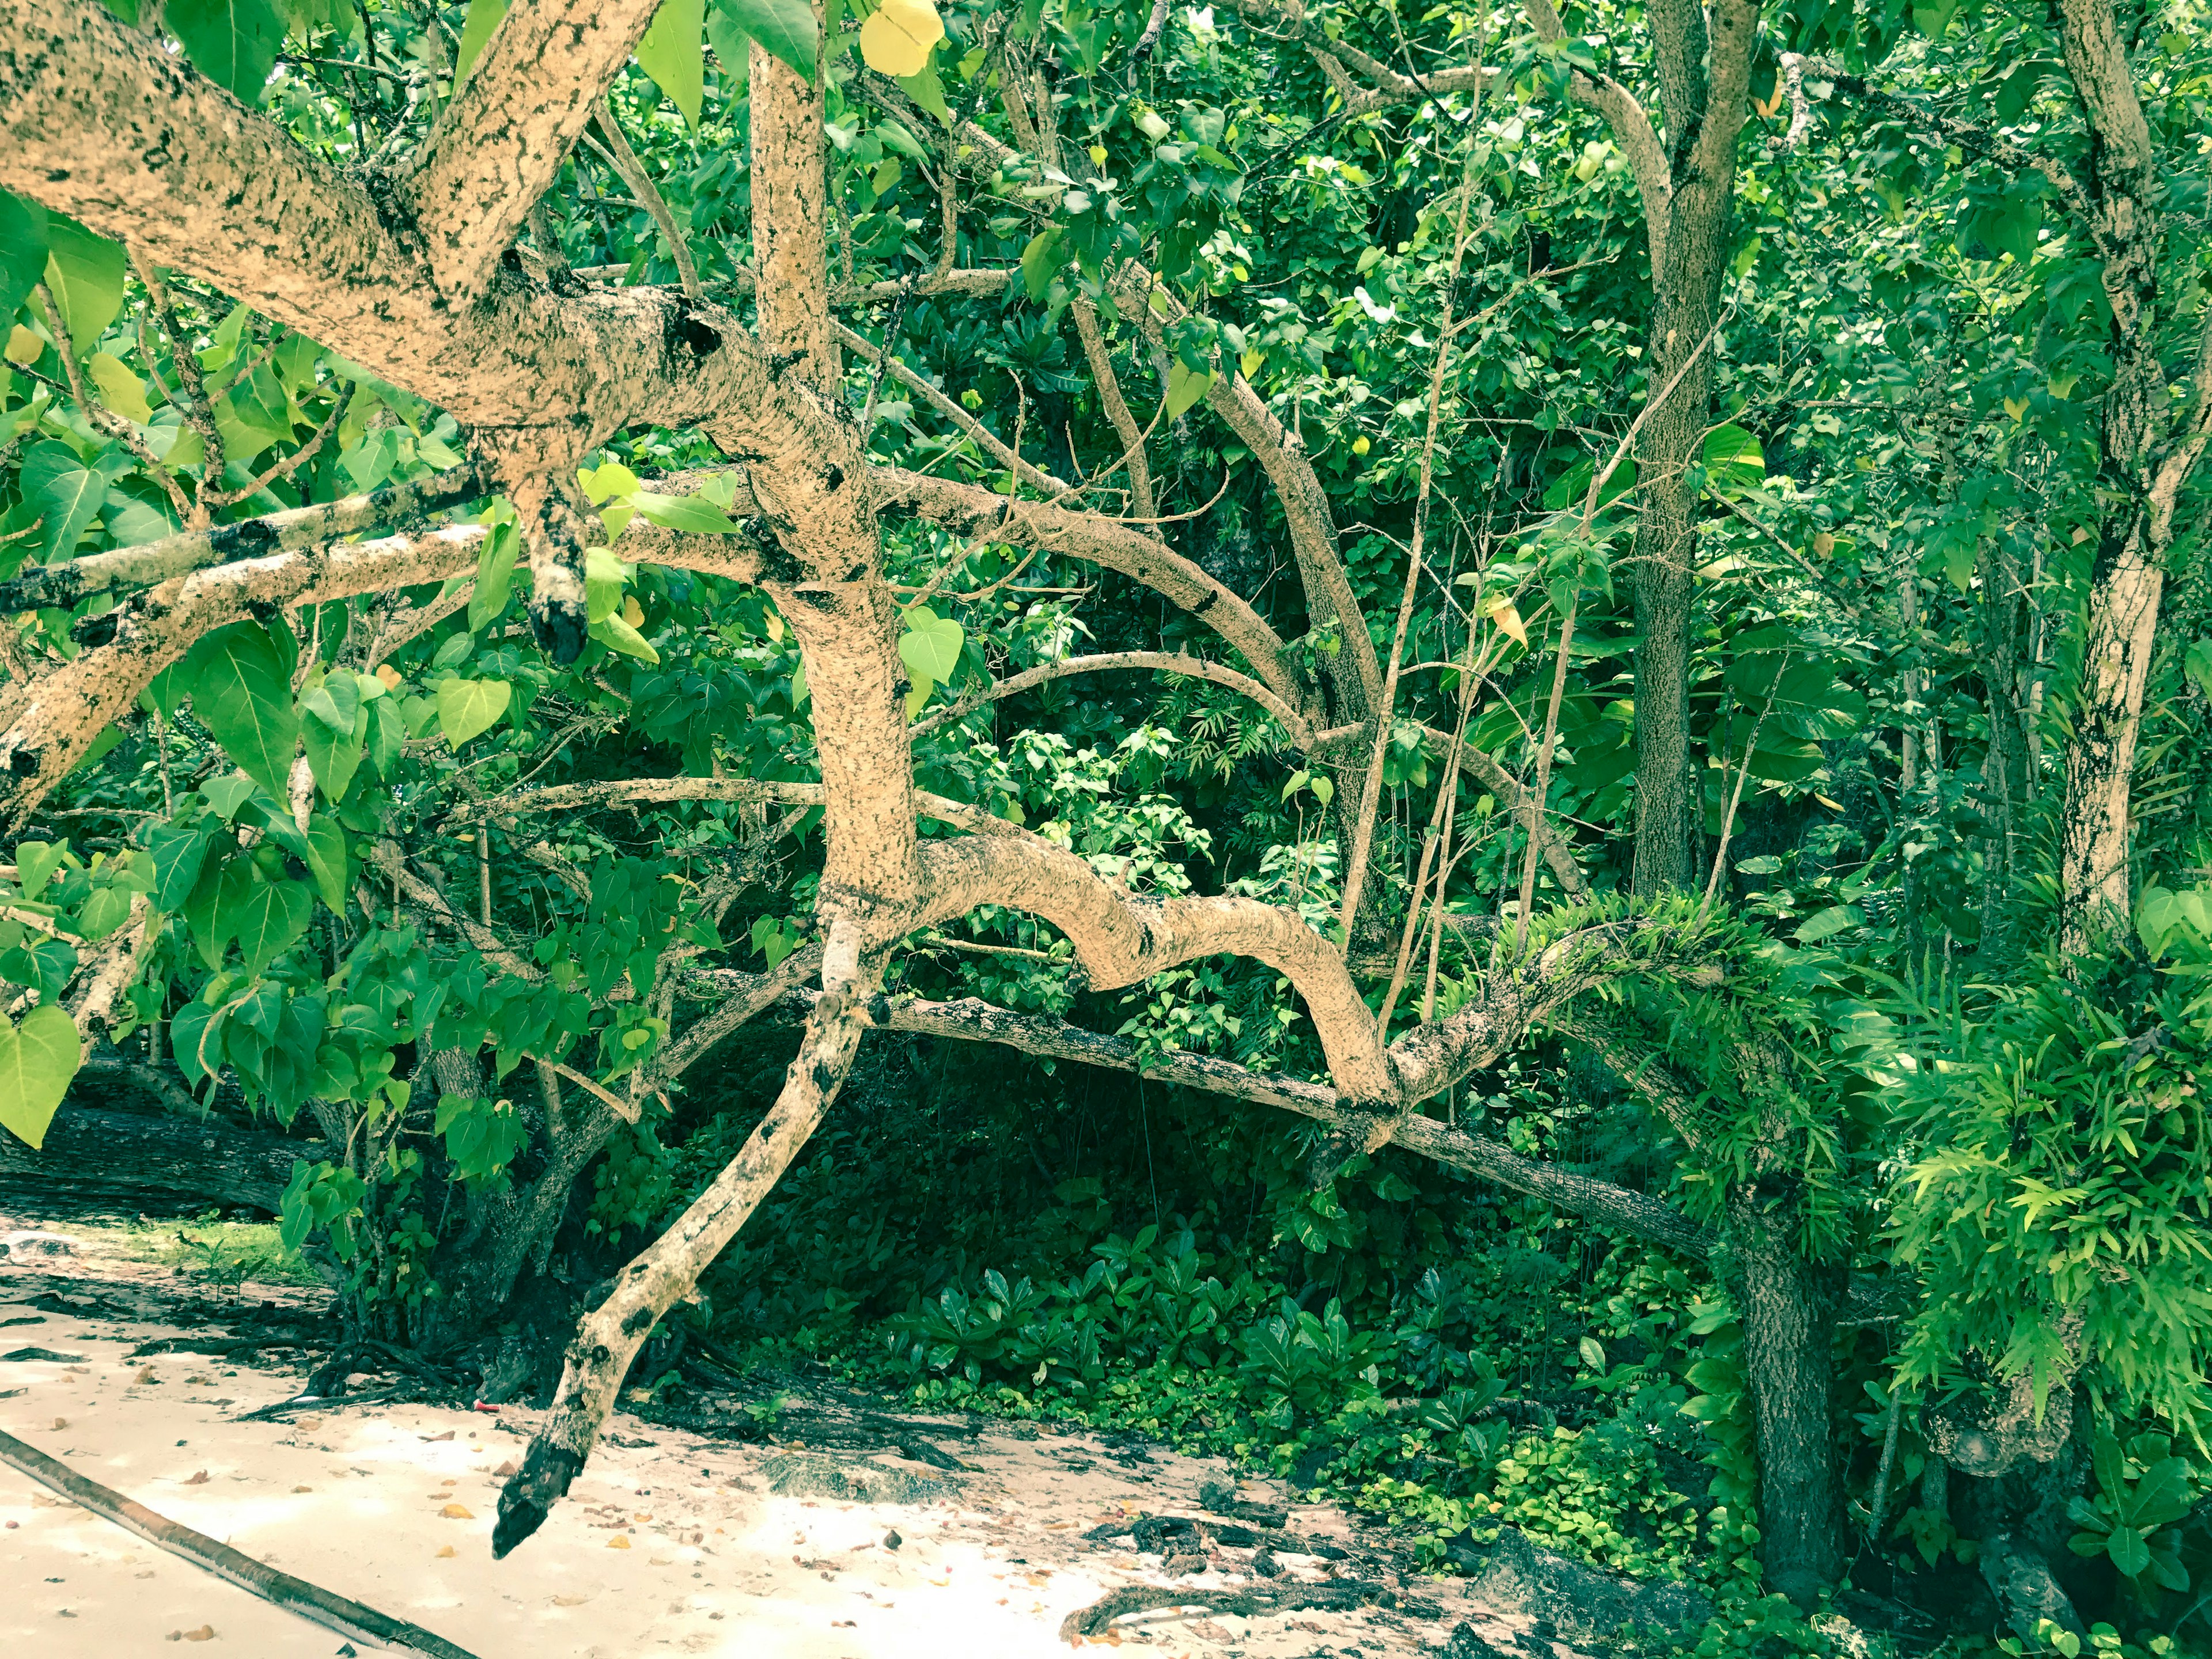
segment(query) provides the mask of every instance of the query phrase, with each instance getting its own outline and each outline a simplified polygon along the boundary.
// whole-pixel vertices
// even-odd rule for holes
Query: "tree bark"
[[[1746,1186],[1730,1194],[1729,1219],[1745,1360],[1753,1411],[1759,1474],[1760,1558],[1768,1585],[1808,1609],[1842,1572],[1842,1509],[1836,1473],[1830,1413],[1833,1313],[1818,1274],[1799,1249],[1800,1211],[1794,1192],[1778,1196]]]
[[[211,1119],[195,1122],[173,1117],[70,1103],[57,1114],[39,1151],[10,1135],[0,1133],[0,1188],[33,1202],[51,1200],[132,1206],[161,1202],[235,1206],[275,1215],[295,1158],[324,1157],[327,1145],[291,1140]]]
[[[493,1542],[495,1555],[502,1558],[534,1533],[581,1470],[635,1357],[657,1324],[738,1231],[811,1135],[841,1087],[867,1023],[864,998],[870,988],[853,954],[854,930],[847,928],[832,947],[824,972],[825,985],[776,1101],[738,1153],[671,1229],[624,1267],[607,1300],[585,1315],[568,1348],[558,1390],[520,1468],[502,1490]]]

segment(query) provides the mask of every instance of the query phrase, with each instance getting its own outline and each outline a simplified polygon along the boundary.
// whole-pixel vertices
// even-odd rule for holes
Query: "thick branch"
[[[550,187],[597,102],[643,36],[659,0],[517,0],[441,116],[404,188],[418,219],[426,254],[441,290],[454,296],[471,296],[483,289],[536,204]]]

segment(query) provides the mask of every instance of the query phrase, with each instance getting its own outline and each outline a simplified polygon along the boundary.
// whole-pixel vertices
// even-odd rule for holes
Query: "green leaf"
[[[17,882],[21,895],[27,899],[36,899],[53,874],[64,866],[69,848],[67,842],[48,843],[35,841],[21,842],[16,848]]]
[[[356,726],[342,737],[316,717],[303,723],[302,744],[313,779],[326,798],[335,803],[343,798],[363,757],[368,720],[366,711],[356,708]]]
[[[2149,1565],[2150,1557],[2143,1535],[2132,1527],[2117,1527],[2106,1540],[2107,1552],[2116,1569],[2130,1579],[2138,1576]]]
[[[638,515],[654,525],[672,530],[696,533],[723,534],[737,533],[738,526],[720,507],[700,495],[676,497],[639,490],[631,499]]]
[[[312,818],[307,834],[307,854],[305,860],[318,890],[329,908],[342,917],[345,914],[347,860],[345,841],[341,826],[319,812]]]
[[[724,21],[725,31],[734,31],[757,42],[810,82],[813,81],[820,34],[812,6],[806,0],[716,0],[714,9]],[[744,57],[726,52],[719,40],[715,46],[731,73],[740,81],[744,77]]]
[[[368,754],[380,776],[388,779],[402,755],[405,735],[404,717],[395,698],[386,697],[368,704]]]
[[[1213,369],[1192,370],[1177,357],[1171,361],[1168,377],[1165,413],[1170,420],[1178,417],[1205,396],[1216,378]]]
[[[520,545],[520,536],[512,524],[495,526],[479,557],[475,589],[468,606],[467,624],[472,635],[503,614],[508,600]]]
[[[129,463],[119,452],[104,452],[88,466],[69,445],[54,439],[35,444],[23,458],[18,481],[22,495],[41,517],[41,529],[34,548],[37,558],[47,563],[68,558],[102,506],[110,485]]]
[[[86,940],[96,942],[113,933],[128,918],[132,894],[125,888],[112,885],[95,888],[80,907],[75,931]]]
[[[950,126],[952,117],[933,56],[914,75],[896,77],[896,83],[921,107]]]
[[[158,908],[167,912],[179,911],[191,895],[210,845],[210,836],[197,828],[156,823],[146,830],[145,837],[155,872],[154,901]]]
[[[43,1137],[82,1060],[82,1045],[76,1025],[59,1007],[44,1004],[27,1013],[18,1026],[0,1028],[0,1124],[36,1150],[42,1146]]]
[[[1800,943],[1811,944],[1825,939],[1858,924],[1863,918],[1857,909],[1846,906],[1834,906],[1823,910],[1810,917],[1796,930],[1795,937]]]
[[[957,665],[964,643],[964,633],[960,623],[950,618],[939,618],[929,607],[917,607],[906,613],[906,628],[898,642],[899,654],[912,675],[939,684],[948,682]]]
[[[1033,301],[1042,301],[1059,267],[1058,250],[1063,234],[1058,228],[1051,228],[1038,233],[1026,246],[1019,259],[1029,295]]]
[[[1761,447],[1754,435],[1740,427],[1732,424],[1721,426],[1705,436],[1702,455],[1710,485],[1717,493],[1731,494],[1761,484],[1766,475]]]
[[[0,319],[9,318],[44,274],[48,258],[48,214],[44,206],[0,190]]]
[[[300,734],[284,662],[269,633],[256,623],[244,620],[202,638],[184,659],[194,712],[238,767],[280,801],[286,798],[289,775]]]
[[[507,14],[509,0],[471,0],[457,47],[453,73],[453,89],[458,93],[488,42]]]
[[[1605,1350],[1595,1337],[1586,1335],[1581,1338],[1578,1346],[1579,1356],[1585,1366],[1593,1370],[1604,1371],[1607,1364]]]
[[[659,660],[657,650],[617,613],[591,623],[588,628],[590,635],[616,652],[641,659],[650,664],[658,664]]]
[[[683,112],[690,129],[697,131],[703,98],[704,26],[704,0],[662,0],[652,23],[635,52],[638,63]]]
[[[259,104],[283,39],[284,23],[274,0],[171,0],[163,13],[165,25],[182,44],[194,67],[246,105]]]
[[[2154,1465],[2136,1484],[2126,1508],[2126,1517],[2130,1523],[2147,1531],[2178,1522],[2191,1510],[2194,1500],[2190,1486],[2188,1463],[2179,1458],[2166,1458]]]
[[[230,916],[249,976],[258,976],[267,965],[305,933],[312,917],[312,901],[307,888],[295,880],[252,882]]]
[[[65,215],[49,213],[46,228],[49,257],[44,273],[69,328],[73,344],[80,353],[87,351],[120,313],[128,259],[122,246],[94,233]]]
[[[437,718],[441,732],[451,746],[456,750],[475,737],[489,729],[507,712],[512,696],[512,686],[506,681],[453,678],[441,684],[436,692]]]
[[[624,578],[621,562],[604,548],[592,547],[586,550],[586,578],[588,623],[595,623],[617,614],[621,611]]]
[[[323,683],[310,689],[301,700],[303,712],[330,732],[349,738],[354,735],[363,699],[359,682],[350,672],[342,671],[328,675]]]

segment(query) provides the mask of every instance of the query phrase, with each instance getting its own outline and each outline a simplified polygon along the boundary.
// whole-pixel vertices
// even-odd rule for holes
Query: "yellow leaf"
[[[1504,632],[1526,649],[1528,642],[1525,627],[1516,608],[1510,600],[1500,599],[1492,602],[1486,612],[1489,619]]]
[[[2008,414],[2017,422],[2021,421],[2030,407],[2029,399],[2008,398],[2003,400],[2003,405]]]
[[[27,366],[34,362],[45,349],[46,342],[32,330],[19,325],[13,327],[8,339],[4,355],[9,362]]]
[[[635,595],[625,597],[622,612],[624,620],[632,629],[641,628],[645,619],[641,607]]]
[[[87,367],[101,401],[109,410],[142,425],[150,421],[152,411],[139,377],[112,354],[99,351],[89,359]]]
[[[626,1536],[617,1535],[608,1540],[607,1548],[628,1550],[633,1547]]]
[[[1265,353],[1256,349],[1245,351],[1239,359],[1240,370],[1248,380],[1251,380],[1258,374],[1265,361]]]
[[[390,664],[385,664],[377,668],[377,676],[385,684],[388,690],[397,690],[401,683],[401,676]]]
[[[927,64],[932,47],[945,36],[941,21],[931,0],[884,0],[859,33],[863,58],[870,68],[896,79],[918,75]]]
[[[449,1544],[440,1548],[435,1553],[437,1558],[450,1558],[457,1555],[456,1548]]]
[[[1813,538],[1812,550],[1816,556],[1824,557],[1832,553],[1836,544],[1836,538],[1831,532],[1820,532]]]
[[[441,1516],[447,1518],[461,1519],[474,1519],[471,1512],[462,1504],[455,1503],[445,1505],[441,1511]]]

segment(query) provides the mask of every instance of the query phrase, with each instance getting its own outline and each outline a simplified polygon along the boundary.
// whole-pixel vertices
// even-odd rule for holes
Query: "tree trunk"
[[[1768,1586],[1808,1609],[1841,1574],[1843,1512],[1830,1424],[1833,1314],[1817,1272],[1799,1250],[1801,1204],[1794,1187],[1783,1195],[1741,1186],[1729,1196],[1729,1216],[1746,1369],[1753,1408],[1759,1469],[1761,1559]]]
[[[0,1194],[31,1205],[52,1202],[125,1207],[236,1206],[274,1215],[296,1158],[315,1158],[327,1151],[322,1144],[291,1140],[211,1119],[200,1121],[68,1103],[57,1114],[39,1151],[0,1131]]]
[[[1980,596],[1976,644],[1984,683],[1988,739],[1983,769],[1983,810],[1986,825],[1981,933],[1978,953],[1987,959],[2002,950],[2007,936],[2023,811],[2032,789],[2022,668],[2028,620],[2027,598],[2017,562],[1994,538],[1985,538],[1978,556]]]

